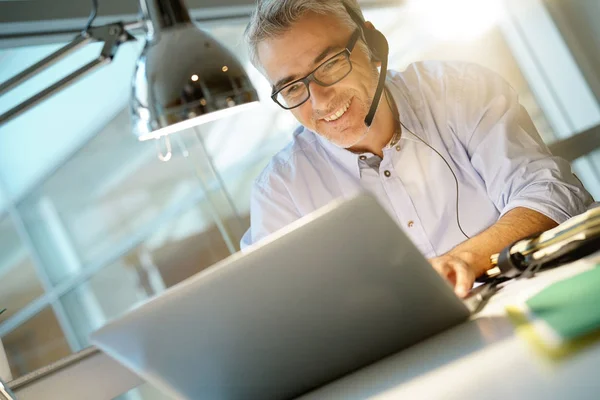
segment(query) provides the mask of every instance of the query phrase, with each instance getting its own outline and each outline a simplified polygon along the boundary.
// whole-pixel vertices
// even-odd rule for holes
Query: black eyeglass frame
[[[350,57],[352,52],[361,33],[361,29],[356,29],[350,38],[344,50],[334,55],[321,63],[312,71],[304,77],[291,82],[276,90],[273,87],[273,92],[271,95],[271,99],[282,108],[286,110],[290,110],[300,106],[310,99],[311,95],[309,83],[312,81],[323,87],[329,87],[341,81],[352,72],[353,66]],[[341,55],[345,55],[350,67],[349,71],[343,76],[334,82],[327,84],[317,79],[314,75],[320,68],[335,58]],[[285,89],[302,81],[306,87],[308,94],[307,98],[300,103],[292,107],[287,107],[280,103],[277,99],[278,94]]]

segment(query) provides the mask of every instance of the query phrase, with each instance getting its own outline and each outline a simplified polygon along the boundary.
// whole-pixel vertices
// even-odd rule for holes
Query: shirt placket
[[[403,227],[405,232],[410,236],[412,240],[426,256],[436,256],[435,250],[425,231],[421,220],[418,215],[417,210],[411,198],[405,188],[393,165],[393,152],[401,151],[399,146],[384,150],[384,158],[381,163],[379,171],[381,182],[396,215],[399,224]]]

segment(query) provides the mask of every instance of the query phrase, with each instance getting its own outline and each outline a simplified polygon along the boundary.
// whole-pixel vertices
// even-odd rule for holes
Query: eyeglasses
[[[307,76],[287,84],[281,88],[273,91],[271,97],[278,105],[287,110],[298,107],[306,102],[310,97],[310,91],[309,84],[312,80],[319,85],[324,87],[328,87],[337,83],[347,76],[352,70],[352,64],[350,60],[351,53],[360,35],[360,30],[356,29],[352,35],[345,49],[323,62]]]

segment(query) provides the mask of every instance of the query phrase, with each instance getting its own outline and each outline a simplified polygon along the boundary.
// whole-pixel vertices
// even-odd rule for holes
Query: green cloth
[[[596,268],[560,282],[554,283],[526,301],[527,306],[536,317],[543,320],[565,340],[577,339],[600,330],[600,267],[596,265]]]

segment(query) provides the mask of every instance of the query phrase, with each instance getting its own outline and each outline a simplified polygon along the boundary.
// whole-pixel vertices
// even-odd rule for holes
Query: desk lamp
[[[97,12],[97,0],[92,0],[93,8],[86,27],[72,42],[0,85],[0,96],[66,55],[91,42],[103,42],[104,46],[98,58],[83,66],[0,116],[0,125],[17,116],[94,69],[111,62],[121,44],[135,39],[127,30],[141,27],[145,28],[146,34],[145,46],[137,61],[131,87],[130,111],[134,135],[140,140],[157,139],[181,130],[226,116],[249,107],[257,103],[258,96],[245,71],[233,55],[208,34],[197,28],[191,20],[187,9],[182,0],[138,0],[143,21],[128,25],[118,22],[96,27],[91,26]]]

